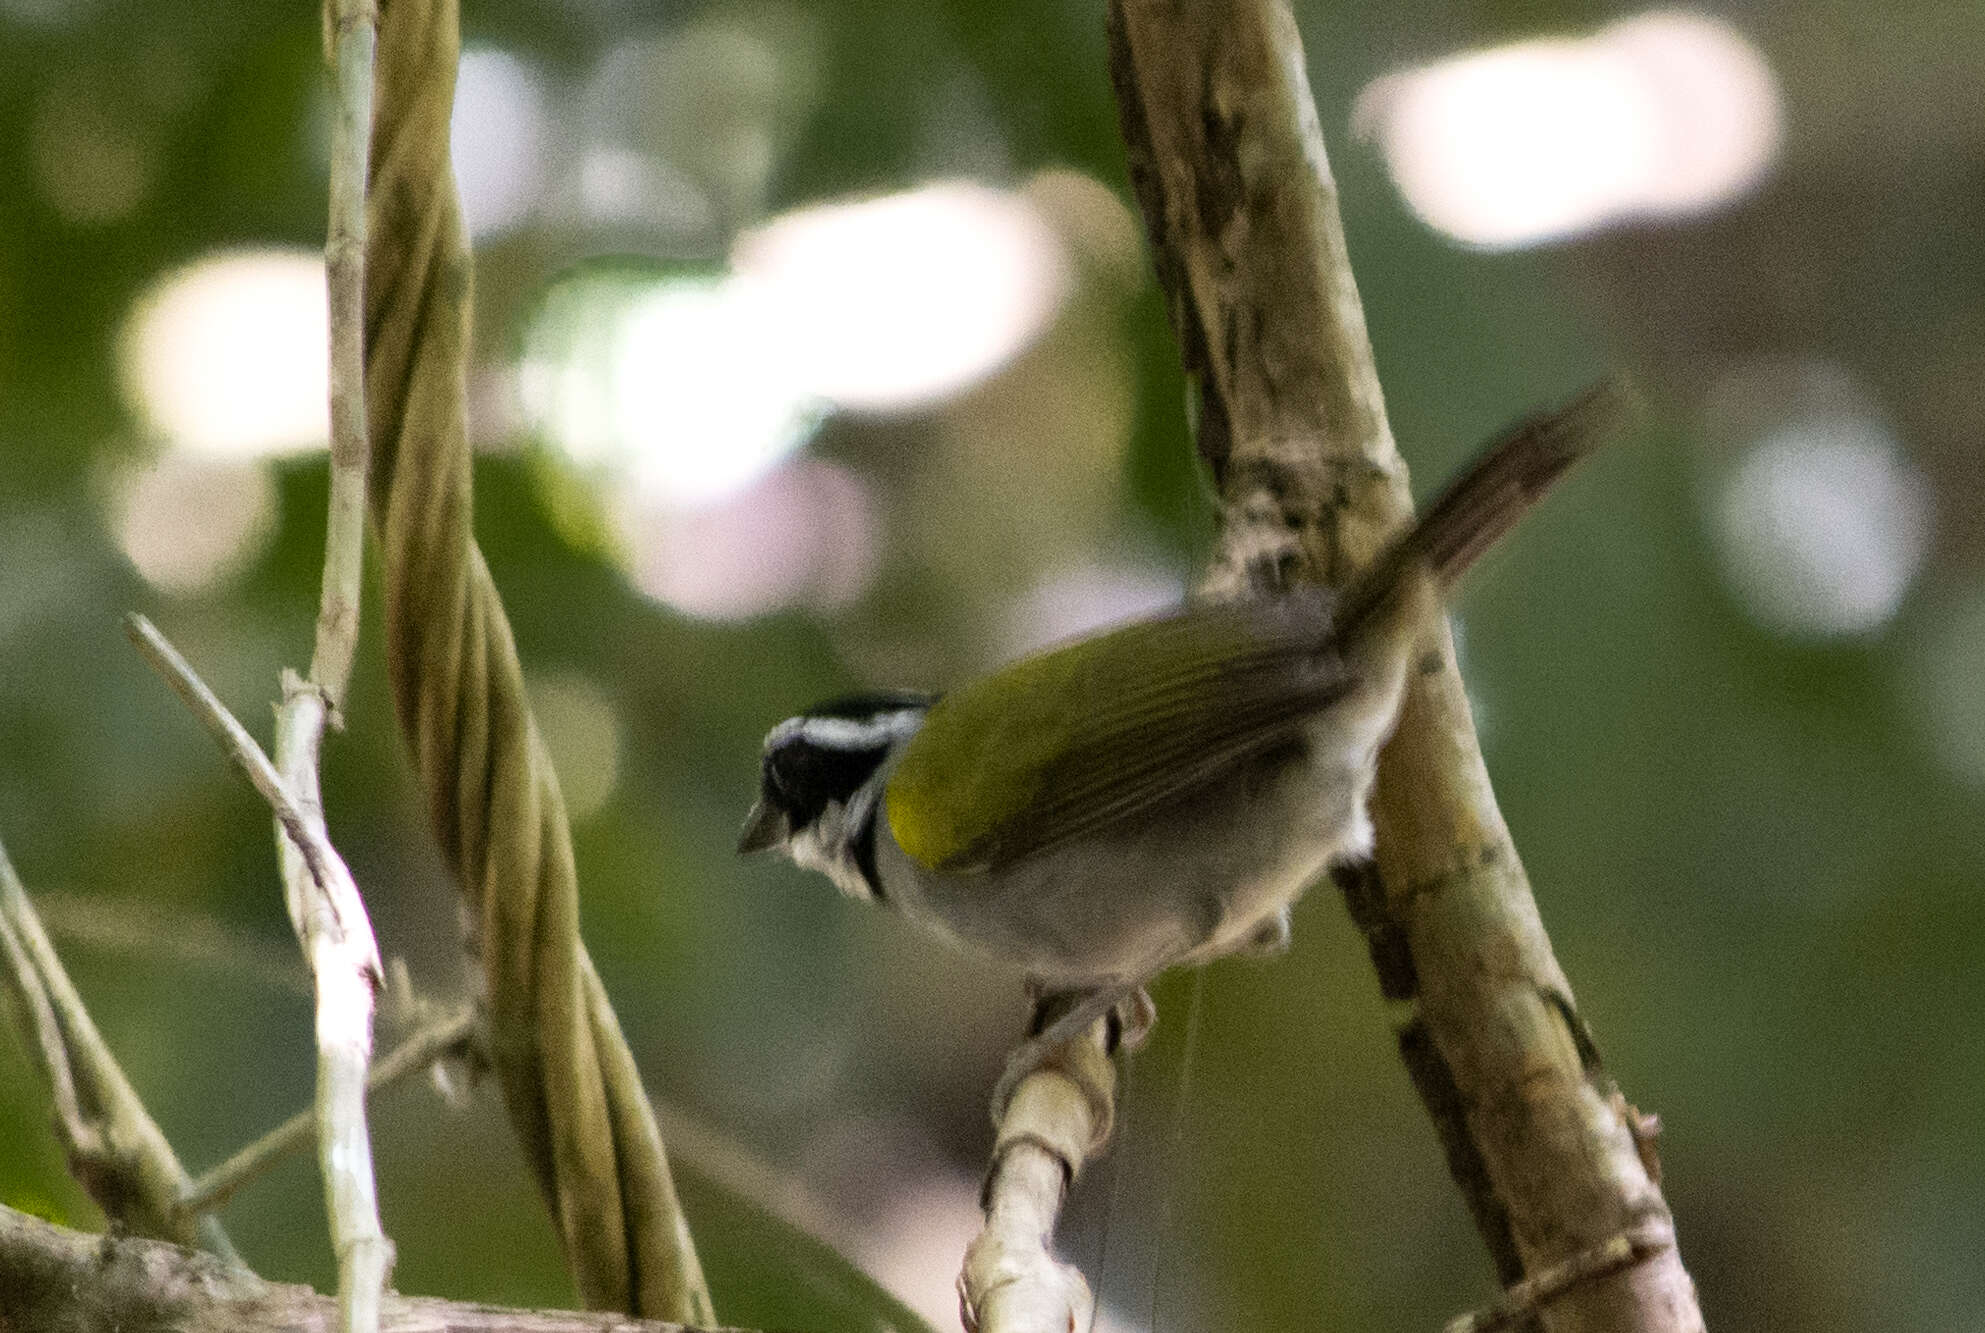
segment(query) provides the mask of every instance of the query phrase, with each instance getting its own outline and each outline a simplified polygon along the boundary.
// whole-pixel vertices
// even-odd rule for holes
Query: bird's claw
[[[1013,1050],[995,1087],[991,1104],[995,1123],[1002,1119],[1014,1093],[1023,1079],[1051,1062],[1058,1047],[1080,1038],[1099,1020],[1107,1019],[1103,1047],[1107,1054],[1120,1048],[1134,1049],[1143,1043],[1156,1019],[1155,1006],[1144,986],[1132,983],[1085,991],[1037,992],[1029,1038]]]

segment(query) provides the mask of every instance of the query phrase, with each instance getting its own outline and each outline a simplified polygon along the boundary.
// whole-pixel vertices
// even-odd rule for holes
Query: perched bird
[[[760,795],[738,840],[740,853],[776,848],[856,897],[885,904],[954,943],[1020,966],[1043,998],[1036,1020],[1035,1054],[1109,1013],[1150,1013],[1141,987],[1162,970],[1238,952],[1273,950],[1286,942],[1288,907],[1328,865],[1369,855],[1373,833],[1365,810],[1380,747],[1394,728],[1408,663],[1438,604],[1460,574],[1606,433],[1619,414],[1621,391],[1604,384],[1557,411],[1518,424],[1484,452],[1411,528],[1338,595],[1311,585],[1246,601],[1199,604],[1093,635],[1009,664],[939,696],[894,691],[839,699],[780,722],[764,739]]]

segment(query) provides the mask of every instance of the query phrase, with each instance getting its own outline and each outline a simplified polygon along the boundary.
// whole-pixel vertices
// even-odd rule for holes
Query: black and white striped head
[[[846,894],[866,899],[882,896],[874,861],[874,832],[885,762],[919,728],[934,698],[904,691],[847,696],[812,708],[775,726],[764,739],[760,792],[737,842],[740,854],[777,848],[799,865],[828,875]]]

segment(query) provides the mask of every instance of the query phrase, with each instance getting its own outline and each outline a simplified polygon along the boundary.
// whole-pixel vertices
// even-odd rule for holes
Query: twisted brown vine
[[[455,0],[393,0],[382,7],[369,193],[366,311],[366,370],[374,516],[383,554],[388,653],[398,715],[426,791],[432,823],[468,910],[469,945],[480,966],[491,1053],[510,1115],[554,1218],[582,1298],[589,1305],[701,1324],[715,1321],[704,1279],[681,1212],[654,1115],[609,1002],[578,934],[577,882],[564,803],[530,712],[515,643],[496,590],[471,533],[471,482],[464,395],[471,293],[470,264],[451,175],[448,132],[459,38]]]

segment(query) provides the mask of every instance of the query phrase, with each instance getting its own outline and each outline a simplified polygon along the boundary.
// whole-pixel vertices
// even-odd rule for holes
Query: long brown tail
[[[1385,550],[1347,590],[1334,621],[1338,634],[1346,633],[1388,600],[1403,573],[1417,564],[1431,572],[1439,591],[1445,593],[1483,552],[1501,538],[1574,464],[1601,445],[1629,415],[1631,396],[1622,381],[1609,377],[1560,407],[1525,419],[1496,439],[1433,503],[1406,535]]]

